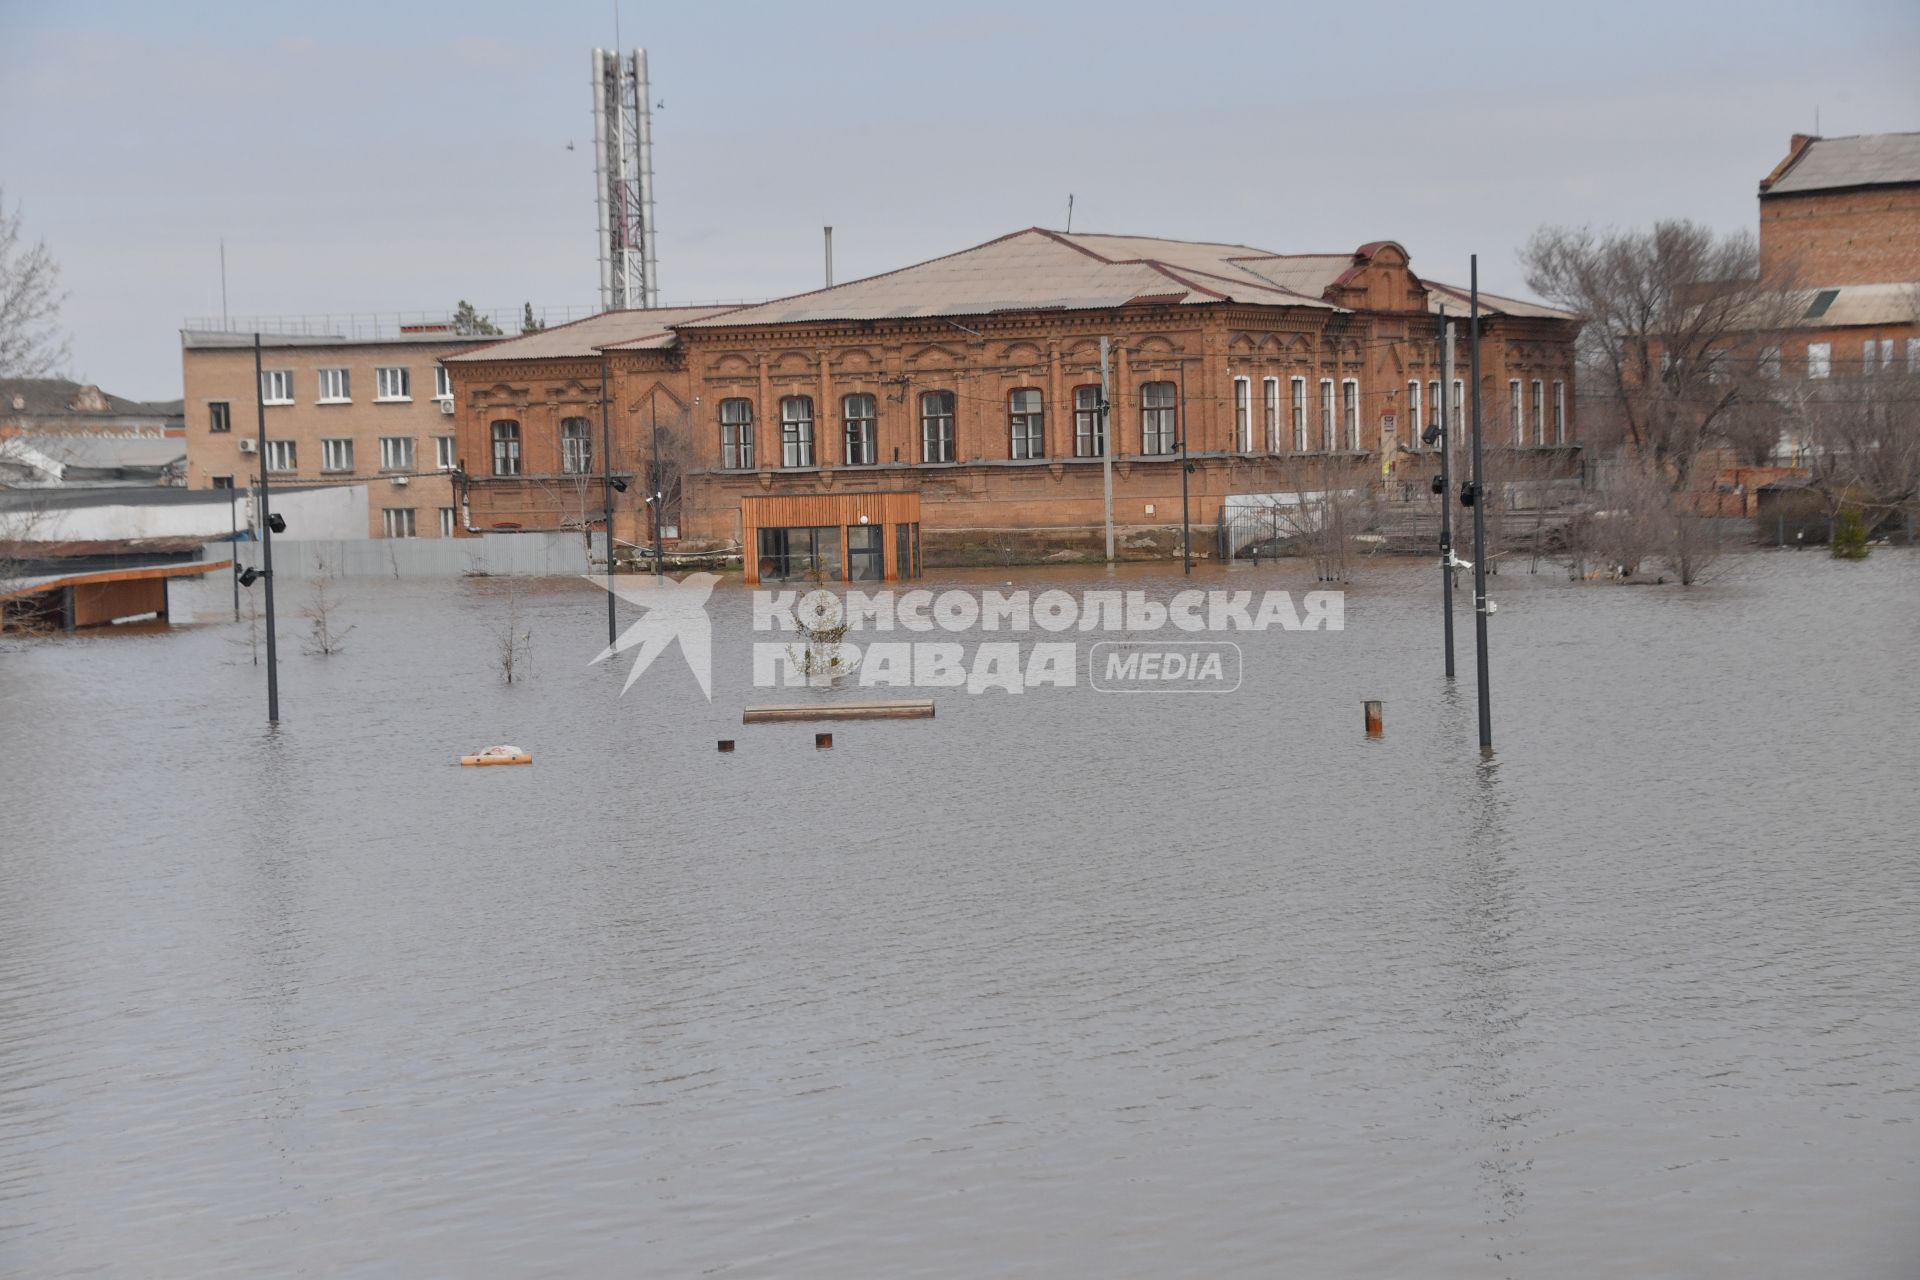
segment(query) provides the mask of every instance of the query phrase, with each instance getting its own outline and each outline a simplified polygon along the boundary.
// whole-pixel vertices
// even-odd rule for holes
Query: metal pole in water
[[[1487,620],[1490,607],[1486,594],[1485,505],[1480,358],[1480,332],[1477,281],[1477,254],[1470,258],[1471,293],[1470,346],[1470,376],[1472,380],[1472,452],[1471,461],[1473,501],[1476,648],[1480,744],[1483,750],[1491,750],[1492,744]]]
[[[610,582],[615,570],[614,549],[612,451],[610,441],[610,388],[608,360],[604,352],[601,361],[602,392],[601,401],[603,424],[603,512],[606,534],[606,571]],[[610,588],[607,592],[607,621],[609,645],[615,644],[617,637],[616,597]]]
[[[1448,410],[1453,379],[1454,350],[1453,329],[1448,325],[1443,307],[1440,312],[1439,323],[1442,348],[1442,377],[1440,385],[1439,404],[1435,406],[1440,433],[1441,528],[1440,545],[1443,574],[1443,624],[1445,677],[1452,680],[1456,674],[1454,630],[1454,589],[1451,460],[1452,442],[1451,433],[1457,426],[1450,421]]]
[[[277,648],[276,639],[274,582],[272,563],[272,531],[263,378],[263,353],[260,333],[253,334],[256,374],[257,437],[260,483],[260,509],[259,514],[262,555],[262,577],[264,584],[268,690],[268,719],[270,724],[278,724]]]

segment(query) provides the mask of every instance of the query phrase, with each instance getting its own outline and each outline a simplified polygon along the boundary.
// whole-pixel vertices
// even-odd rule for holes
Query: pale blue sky
[[[1686,215],[1726,228],[1752,225],[1755,183],[1819,114],[1827,135],[1920,128],[1920,6],[1910,0],[1564,5],[1094,4],[627,4],[621,10],[621,43],[648,47],[654,84],[660,272],[663,301],[792,293],[819,283],[821,224],[835,225],[837,276],[847,279],[955,250],[1028,225],[1060,226],[1072,191],[1077,229],[1241,241],[1284,252],[1344,251],[1373,238],[1401,240],[1419,272],[1460,281],[1475,250],[1488,288],[1519,290],[1515,249],[1542,222],[1624,225]],[[613,0],[531,6],[471,0],[126,4],[0,0],[0,183],[65,266],[74,371],[126,396],[174,397],[181,389],[177,329],[184,316],[219,311],[218,239],[228,240],[229,308],[236,314],[425,309],[468,297],[492,306],[592,303],[596,287],[587,57],[615,40]]]

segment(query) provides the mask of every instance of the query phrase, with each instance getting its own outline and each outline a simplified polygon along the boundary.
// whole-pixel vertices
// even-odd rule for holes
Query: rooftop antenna
[[[221,288],[222,326],[224,331],[228,322],[228,305],[226,259],[224,245],[224,236],[219,243]]]
[[[651,102],[645,49],[639,47],[628,54],[617,50],[593,50],[594,132],[600,302],[603,311],[657,306],[658,302],[651,134]]]
[[[1072,221],[1074,201],[1074,195],[1070,192],[1067,209],[1066,232],[1070,234]]]

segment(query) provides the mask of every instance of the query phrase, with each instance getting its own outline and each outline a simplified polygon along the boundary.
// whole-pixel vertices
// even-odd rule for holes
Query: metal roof
[[[67,379],[37,378],[33,379],[0,379],[0,421],[54,418],[79,422],[98,421],[114,418],[180,418],[184,411],[184,401],[148,402],[132,400],[101,391],[98,387]]]
[[[597,357],[603,348],[640,349],[671,347],[676,341],[673,328],[734,309],[720,306],[698,306],[612,311],[443,358],[443,363],[528,359]]]
[[[1855,187],[1920,183],[1920,131],[1812,139],[1794,160],[1764,188],[1763,195],[1791,194]]]
[[[1920,320],[1920,281],[1838,286],[1819,289],[1813,293],[1813,301],[1799,323],[1804,326],[1821,328],[1915,323]],[[1818,305],[1824,299],[1824,308]]]

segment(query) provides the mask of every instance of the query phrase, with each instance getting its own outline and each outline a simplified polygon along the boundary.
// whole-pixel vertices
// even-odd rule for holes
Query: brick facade
[[[1792,268],[1797,279],[1813,285],[1828,286],[1920,280],[1920,187],[1877,188],[1766,196],[1760,198],[1759,231],[1762,273],[1776,275]]]
[[[1225,495],[1376,483],[1388,472],[1421,485],[1435,467],[1430,450],[1405,448],[1430,417],[1428,385],[1440,378],[1433,298],[1397,244],[1365,245],[1328,293],[1343,310],[1308,305],[1154,305],[728,326],[726,315],[686,328],[663,350],[606,348],[614,470],[625,481],[644,475],[655,420],[684,445],[685,497],[674,518],[683,539],[737,540],[743,497],[872,491],[917,492],[930,545],[992,531],[1044,532],[1068,543],[1103,529],[1102,460],[1076,449],[1076,395],[1099,385],[1099,339],[1110,340],[1115,524],[1123,529],[1163,528],[1180,523],[1181,463],[1147,436],[1148,399],[1168,392],[1185,411],[1193,523],[1211,524]],[[514,359],[511,345],[452,362],[460,458],[471,527],[544,529],[600,522],[601,358]],[[1487,438],[1496,449],[1510,443],[1509,385],[1519,382],[1526,451],[1565,458],[1578,439],[1573,400],[1573,321],[1554,314],[1493,315],[1484,322],[1482,358]],[[566,474],[560,438],[566,418],[590,422],[595,475]],[[783,457],[782,402],[811,409],[812,458]],[[615,537],[647,542],[643,482],[615,498]],[[722,402],[751,419],[754,450],[749,466],[724,453]],[[844,424],[850,407],[859,416],[873,407],[873,462],[847,462]],[[924,435],[950,396],[955,460],[927,461]],[[513,423],[521,475],[492,475],[493,424]],[[1445,293],[1449,314],[1459,314],[1456,379],[1466,384],[1465,302]],[[1036,406],[1038,451],[1014,441],[1014,414]],[[1293,410],[1296,385],[1304,392],[1304,449]],[[1331,394],[1333,439],[1328,441],[1322,396]],[[1410,404],[1409,383],[1420,384],[1418,410]]]
[[[449,469],[441,466],[439,439],[455,435],[449,400],[436,399],[436,371],[441,356],[474,347],[472,338],[437,337],[352,343],[312,338],[266,338],[262,365],[267,374],[286,373],[291,403],[266,405],[267,440],[291,444],[294,466],[271,472],[273,484],[364,484],[368,488],[369,536],[441,536],[445,514],[456,507]],[[224,482],[246,487],[257,477],[260,458],[247,450],[256,440],[257,412],[251,335],[189,333],[183,334],[183,373],[189,488],[208,488]],[[345,370],[347,396],[337,403],[322,398],[322,370]],[[381,396],[381,369],[406,369],[406,396]],[[226,430],[219,430],[218,405],[225,405]],[[329,447],[328,441],[349,441],[351,448]],[[412,511],[410,534],[407,516],[388,513]]]

